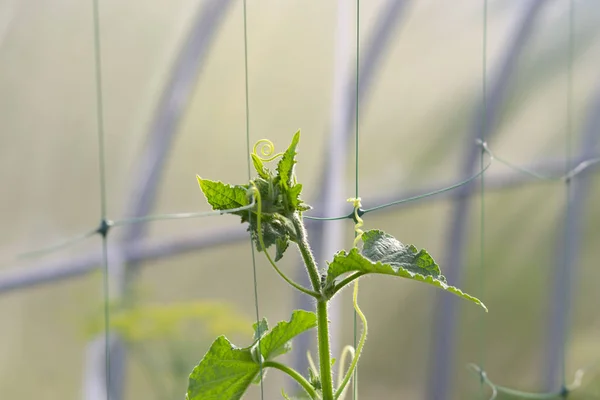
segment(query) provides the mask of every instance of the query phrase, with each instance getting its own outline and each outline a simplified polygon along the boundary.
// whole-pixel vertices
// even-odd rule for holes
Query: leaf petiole
[[[336,284],[334,286],[329,296],[330,300],[334,295],[348,284],[366,274],[367,273],[361,272],[357,272],[357,273],[350,275]]]
[[[273,361],[266,361],[263,363],[263,367],[269,367],[277,369],[285,373],[296,381],[307,393],[311,398],[316,400],[320,398],[316,391],[308,381],[302,375],[292,368],[280,363]]]

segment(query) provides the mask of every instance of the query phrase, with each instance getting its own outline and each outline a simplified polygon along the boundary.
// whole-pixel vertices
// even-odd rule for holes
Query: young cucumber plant
[[[212,208],[240,216],[243,223],[248,223],[248,229],[258,250],[264,254],[274,269],[288,284],[316,300],[316,312],[293,310],[290,320],[280,322],[270,330],[266,318],[254,324],[254,339],[248,347],[236,347],[224,336],[218,337],[190,375],[186,400],[216,399],[223,400],[239,400],[252,383],[260,383],[269,368],[277,369],[295,380],[304,391],[301,398],[328,400],[341,399],[351,379],[366,340],[367,322],[357,303],[358,279],[366,274],[382,274],[406,278],[430,284],[473,302],[487,310],[481,301],[448,284],[435,261],[425,250],[418,250],[415,246],[403,244],[390,235],[380,230],[361,231],[362,221],[359,215],[360,199],[353,199],[357,235],[352,249],[348,252],[340,250],[325,269],[319,269],[310,248],[302,216],[310,207],[300,199],[302,185],[297,182],[294,172],[296,150],[301,133],[297,131],[287,151],[273,155],[274,149],[272,142],[263,139],[255,144],[251,157],[258,176],[245,185],[232,185],[197,177],[201,189]],[[340,375],[335,388],[333,383],[328,320],[328,303],[339,291],[353,282],[354,286],[353,305],[362,322],[363,328],[357,348],[346,346],[342,359],[349,353],[353,359],[344,374],[344,362],[339,363]],[[317,331],[319,370],[311,360],[307,377],[274,359],[290,351],[292,338],[315,327]],[[276,264],[284,255],[291,243],[297,247],[303,259],[312,287],[304,287],[287,276]],[[275,171],[267,168],[264,163],[280,158]],[[274,260],[267,250],[275,245]],[[282,391],[284,399],[290,398]]]

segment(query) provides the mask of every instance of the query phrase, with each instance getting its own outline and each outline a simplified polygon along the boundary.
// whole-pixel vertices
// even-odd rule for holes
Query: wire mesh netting
[[[304,186],[304,198],[315,208],[304,215],[317,259],[323,266],[336,250],[352,247],[353,210],[346,198],[361,196],[364,227],[383,229],[404,242],[428,248],[450,282],[480,297],[491,311],[486,314],[439,291],[400,280],[367,279],[361,286],[361,307],[370,320],[371,331],[351,398],[562,398],[600,398],[597,271],[598,177],[600,122],[600,83],[596,65],[600,55],[600,13],[594,0],[443,2],[265,2],[209,0],[194,2],[113,4],[96,0],[88,4],[5,2],[0,8],[0,81],[3,116],[2,176],[5,181],[0,279],[1,331],[0,398],[31,398],[43,387],[45,399],[183,399],[189,373],[217,334],[226,334],[235,343],[250,343],[252,322],[265,316],[272,322],[289,319],[290,309],[314,307],[281,282],[235,218],[210,210],[197,186],[195,174],[226,182],[248,182],[251,144],[267,136],[282,150],[298,127],[303,131],[296,174]],[[356,344],[359,329],[349,292],[342,292],[332,306],[332,348],[336,358],[345,344]],[[263,384],[251,389],[246,398],[280,398],[281,387],[294,389],[282,376],[271,372]],[[306,351],[315,348],[309,337],[301,336],[287,360],[303,372],[307,369]],[[298,256],[288,256],[279,263],[282,269],[306,281]]]

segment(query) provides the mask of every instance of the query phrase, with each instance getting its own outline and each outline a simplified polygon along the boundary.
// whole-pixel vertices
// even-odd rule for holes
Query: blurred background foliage
[[[23,269],[99,250],[100,240],[95,237],[49,255],[13,263],[13,255],[63,241],[97,226],[100,204],[91,3],[75,1],[3,0],[0,4],[0,173],[2,184],[0,254],[2,269]],[[359,172],[360,194],[367,208],[381,195],[397,196],[457,182],[464,153],[474,145],[466,137],[481,98],[482,1],[409,1],[360,108]],[[482,363],[493,382],[523,390],[542,391],[552,279],[565,209],[565,184],[530,180],[525,185],[489,190],[485,193],[485,269],[480,268],[480,198],[472,196],[468,248],[463,273],[463,282],[453,282],[482,299],[491,311],[486,316],[466,302],[460,304],[449,399],[481,398],[479,379],[465,368],[469,362]],[[135,282],[149,291],[130,308],[111,308],[112,327],[124,335],[131,350],[127,363],[125,399],[172,398],[185,391],[184,369],[203,356],[217,330],[242,347],[250,342],[255,306],[250,244],[244,241],[144,262]],[[250,143],[268,136],[280,150],[299,127],[302,131],[297,175],[309,204],[318,194],[332,106],[337,5],[332,1],[248,1]],[[127,1],[100,1],[106,141],[107,210],[110,219],[122,219],[128,191],[140,177],[133,175],[133,165],[142,152],[159,97],[195,15],[209,0]],[[247,180],[247,163],[242,2],[229,7],[203,63],[161,179],[154,213],[209,210],[195,181],[196,172],[209,179],[243,183]],[[0,303],[0,399],[38,398],[41,389],[46,400],[81,399],[87,336],[79,334],[90,322],[90,312],[103,303],[102,281],[97,273],[2,294]],[[523,167],[546,162],[564,163],[567,130],[568,0],[547,0],[518,62],[489,145],[493,152]],[[359,395],[363,398],[425,399],[431,364],[435,289],[409,282],[373,277],[361,285],[360,304],[369,319],[370,335],[360,365]],[[575,271],[567,350],[567,382],[577,369],[600,361],[599,270],[600,177],[591,175]],[[365,229],[381,228],[407,243],[427,248],[444,270],[448,224],[453,210],[451,201],[443,197],[365,216]],[[572,153],[576,154],[592,96],[599,83],[600,37],[600,8],[595,0],[575,0]],[[488,0],[488,66],[493,73],[524,9],[522,0]],[[256,262],[260,313],[272,323],[288,318],[296,298],[259,255]],[[239,225],[237,218],[227,217],[151,222],[147,236],[156,240]],[[374,28],[384,0],[361,2],[361,46]],[[340,343],[351,343],[353,334],[350,292],[341,294]],[[597,369],[584,376],[583,388],[573,398],[598,398],[600,375]],[[340,212],[347,211],[346,198],[354,195],[354,155],[351,151],[345,179],[347,194],[339,200]],[[266,381],[265,398],[277,398],[286,378],[272,371]],[[485,175],[489,181],[519,174],[496,162]],[[299,267],[292,252],[280,264],[289,271]],[[351,247],[353,232],[351,221],[346,222],[345,248]],[[226,320],[214,319],[213,311],[229,309]],[[109,252],[115,241],[116,230],[109,238]],[[247,398],[260,398],[254,387]]]

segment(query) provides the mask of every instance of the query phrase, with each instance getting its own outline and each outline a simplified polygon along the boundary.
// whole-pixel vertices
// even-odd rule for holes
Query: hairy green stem
[[[318,345],[321,383],[323,400],[333,400],[333,381],[331,367],[331,359],[328,314],[328,300],[323,295],[317,302],[318,336]],[[297,243],[314,289],[322,294],[322,291],[318,268],[308,243],[306,231],[300,216],[295,213],[292,219],[297,232],[298,239]]]
[[[297,244],[308,272],[314,291],[321,292],[321,284],[317,265],[315,261],[308,242],[306,230],[299,214],[295,212],[292,217],[292,221],[296,230],[298,240]]]
[[[318,395],[316,391],[308,381],[300,374],[295,370],[283,364],[273,361],[266,361],[263,363],[263,367],[269,367],[277,369],[285,373],[295,380],[308,394],[312,399],[318,399]]]
[[[318,345],[321,381],[322,388],[323,400],[334,400],[333,389],[333,381],[331,367],[331,360],[328,313],[327,306],[328,308],[328,300],[319,300],[317,304],[318,332]]]

